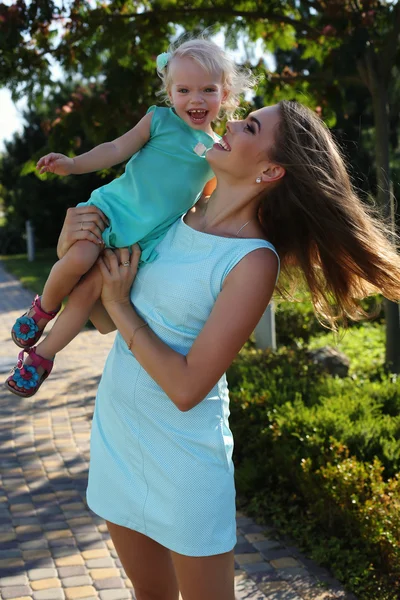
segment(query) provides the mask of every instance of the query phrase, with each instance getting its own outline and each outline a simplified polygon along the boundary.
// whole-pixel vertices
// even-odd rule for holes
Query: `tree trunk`
[[[375,70],[370,69],[370,90],[372,98],[375,127],[375,145],[377,180],[377,198],[385,219],[389,221],[392,216],[391,211],[391,197],[389,151],[390,146],[389,139],[389,110],[386,85],[380,82]],[[400,304],[384,299],[384,303],[386,326],[386,365],[391,372],[400,373]]]

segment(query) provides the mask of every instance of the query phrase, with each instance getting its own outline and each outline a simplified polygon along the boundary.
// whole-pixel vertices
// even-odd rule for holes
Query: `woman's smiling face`
[[[227,122],[226,132],[220,143],[215,144],[207,153],[207,159],[216,174],[224,172],[231,175],[235,179],[246,179],[251,181],[261,176],[271,163],[268,158],[270,151],[273,146],[275,133],[280,118],[278,104],[252,112],[245,120]]]

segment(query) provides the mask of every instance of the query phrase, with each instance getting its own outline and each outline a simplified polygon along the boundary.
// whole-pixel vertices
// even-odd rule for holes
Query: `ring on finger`
[[[130,265],[130,261],[125,261],[122,263],[120,264],[125,267],[129,267]]]

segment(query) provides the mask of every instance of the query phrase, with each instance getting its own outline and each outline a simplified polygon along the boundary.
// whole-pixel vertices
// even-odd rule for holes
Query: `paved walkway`
[[[34,399],[21,399],[0,387],[0,600],[69,600],[80,599],[121,600],[135,597],[133,589],[121,566],[103,520],[92,513],[85,504],[85,494],[89,457],[89,433],[96,389],[107,353],[113,341],[113,335],[103,336],[90,330],[82,332],[57,361],[57,376],[49,379]],[[236,549],[236,600],[349,600],[354,597],[344,592],[340,585],[295,549],[277,538],[273,530],[256,525],[253,521],[238,513],[238,543]],[[31,302],[32,294],[23,289],[17,280],[6,273],[0,264],[0,376],[2,381],[15,361],[17,350],[8,336],[12,323]]]

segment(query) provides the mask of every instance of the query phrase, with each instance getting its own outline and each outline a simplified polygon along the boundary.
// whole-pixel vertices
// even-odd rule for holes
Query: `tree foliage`
[[[391,214],[391,191],[392,174],[398,174],[398,141],[399,115],[395,107],[399,100],[398,70],[400,62],[400,5],[398,0],[215,0],[115,0],[93,3],[86,0],[66,0],[62,4],[47,0],[18,0],[9,6],[0,3],[0,85],[7,86],[15,97],[29,96],[33,114],[41,115],[39,127],[44,135],[41,149],[38,143],[30,159],[34,161],[42,152],[52,149],[69,153],[80,152],[104,140],[113,138],[133,125],[155,99],[157,80],[154,71],[154,60],[157,54],[166,49],[170,40],[181,30],[196,34],[207,28],[213,33],[224,30],[228,46],[236,48],[238,39],[244,39],[249,46],[260,39],[265,50],[275,54],[277,70],[268,72],[262,59],[254,70],[263,76],[254,102],[256,106],[286,98],[296,98],[315,109],[335,131],[353,164],[355,182],[368,194],[375,193],[386,218]],[[388,362],[400,373],[400,321],[397,307],[387,305],[388,338]],[[80,177],[80,183],[51,183],[75,191],[63,198],[82,200],[81,194],[87,191]],[[55,89],[51,79],[51,65],[56,61],[66,75],[66,83]],[[24,185],[40,194],[41,182],[19,184],[19,180],[10,194],[25,196]],[[27,157],[15,174],[28,173],[34,164]],[[27,174],[26,182],[33,181],[34,174]],[[100,179],[92,178],[91,183],[101,184]],[[7,151],[15,154],[16,149],[9,146]]]

